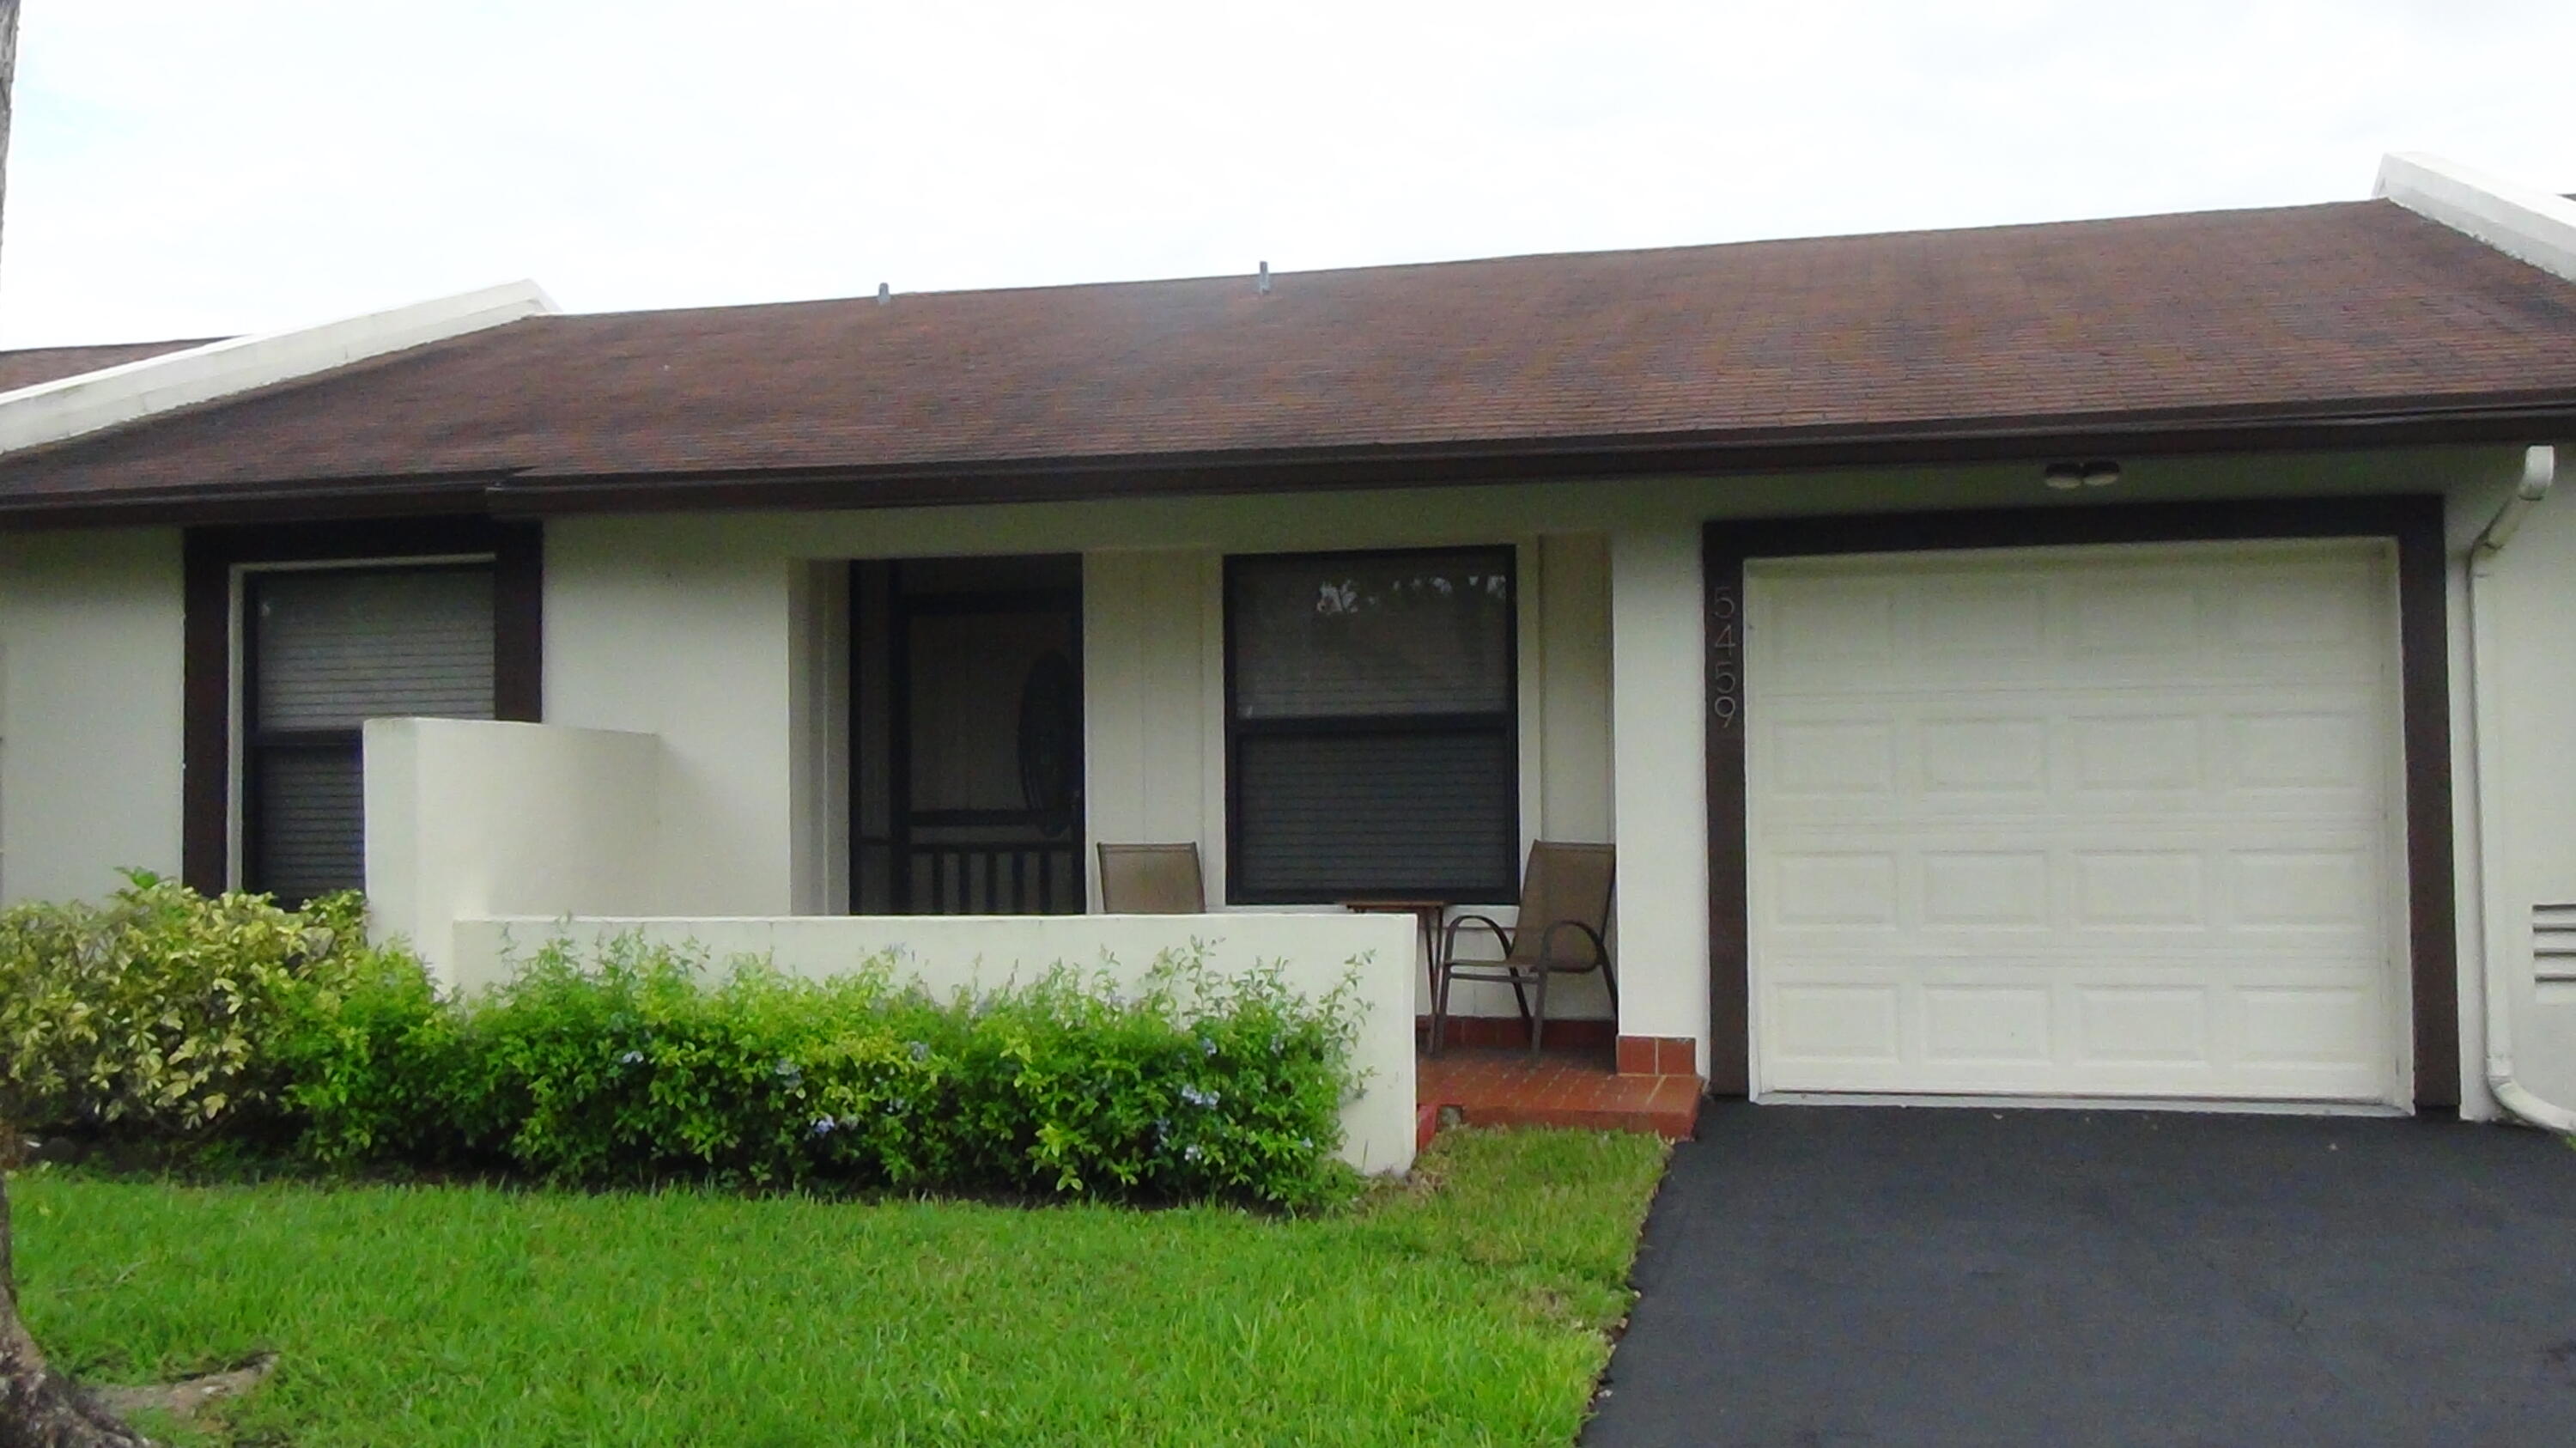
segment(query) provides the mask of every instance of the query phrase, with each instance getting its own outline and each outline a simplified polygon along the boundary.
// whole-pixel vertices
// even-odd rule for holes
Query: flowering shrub
[[[536,952],[508,984],[456,1007],[388,1012],[344,1030],[339,1060],[304,1059],[297,1095],[312,1149],[328,1158],[490,1156],[563,1182],[610,1183],[689,1173],[771,1185],[825,1178],[870,1185],[1147,1199],[1219,1198],[1304,1206],[1346,1190],[1349,1176],[1336,1160],[1355,1024],[1347,991],[1310,1004],[1271,972],[1220,978],[1195,953],[1158,960],[1134,995],[1062,967],[1027,985],[942,1000],[896,978],[891,959],[825,981],[795,978],[748,959],[714,972],[703,956],[626,938],[606,943],[588,961],[559,941]]]

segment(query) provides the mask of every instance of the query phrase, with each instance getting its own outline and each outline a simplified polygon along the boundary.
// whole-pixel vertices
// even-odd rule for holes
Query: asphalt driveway
[[[2199,1445],[2369,1448],[2373,1445],[2576,1445],[2576,1150],[2539,1132],[2431,1121],[1928,1108],[1747,1107],[1715,1106],[1676,1156],[1647,1226],[1636,1279],[1643,1296],[1609,1367],[1608,1392],[1583,1441],[1594,1448],[1898,1445]]]

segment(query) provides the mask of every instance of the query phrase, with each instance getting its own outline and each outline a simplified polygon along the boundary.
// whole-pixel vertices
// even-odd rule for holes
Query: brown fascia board
[[[262,484],[123,490],[111,493],[85,491],[34,497],[0,496],[0,531],[119,526],[190,526],[241,523],[273,523],[486,513],[485,501],[505,474],[486,471],[467,475],[420,475],[411,477],[304,480]]]
[[[1709,434],[1545,439],[1312,450],[995,460],[863,468],[551,476],[503,470],[465,475],[306,480],[0,500],[0,529],[296,521],[469,512],[520,518],[606,513],[747,510],[843,510],[1561,481],[1676,474],[1733,475],[1867,467],[1968,465],[2092,456],[2133,457],[2534,442],[2576,436],[2576,398],[2560,392],[2466,399],[2383,399],[2335,409],[2259,407],[2024,419],[1989,419],[1830,430],[1787,428]]]

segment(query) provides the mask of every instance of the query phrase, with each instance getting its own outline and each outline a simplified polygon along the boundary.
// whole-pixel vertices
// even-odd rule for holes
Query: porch
[[[1679,1141],[1694,1136],[1705,1085],[1678,1051],[1640,1061],[1632,1047],[1626,1071],[1605,1032],[1585,1032],[1595,1043],[1552,1045],[1538,1054],[1511,1045],[1451,1046],[1437,1055],[1424,1054],[1415,1062],[1417,1150],[1447,1126],[1548,1126],[1641,1132]]]
[[[1623,537],[1489,522],[1511,542],[1397,544],[1346,519],[1327,527],[1211,516],[1196,547],[943,555],[958,533],[875,535],[840,558],[791,555],[833,541],[733,538],[649,589],[632,585],[636,556],[668,556],[682,519],[549,529],[545,725],[384,719],[368,726],[363,773],[366,887],[385,931],[409,935],[433,962],[454,962],[453,922],[500,918],[1099,920],[1098,843],[1193,845],[1205,870],[1200,934],[1216,938],[1397,896],[1513,924],[1522,862],[1534,840],[1619,843],[1618,881],[1606,935],[1621,987],[1615,1002],[1600,975],[1559,978],[1547,1004],[1551,1028],[1582,1029],[1609,1054],[1625,1038],[1633,1075],[1697,1074],[1707,1027],[1704,827],[1696,793],[1668,787],[1700,771],[1697,534],[1688,526]],[[1386,1009],[1401,1022],[1429,1014],[1422,950],[1399,915]],[[1508,989],[1462,982],[1450,1009],[1517,1027]],[[1487,932],[1469,931],[1466,954],[1496,949]],[[983,532],[984,546],[1036,541]],[[785,589],[748,588],[747,571]]]

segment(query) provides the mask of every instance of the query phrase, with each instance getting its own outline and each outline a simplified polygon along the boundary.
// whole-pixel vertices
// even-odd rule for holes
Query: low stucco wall
[[[368,720],[363,729],[367,892],[374,935],[407,939],[435,969],[452,981],[451,923],[466,916],[638,913],[654,908],[652,868],[659,742],[651,735],[522,723],[429,719]]]
[[[892,951],[901,971],[941,994],[1028,979],[1058,964],[1107,972],[1123,985],[1139,980],[1158,957],[1200,945],[1218,972],[1238,972],[1275,962],[1291,988],[1313,999],[1330,992],[1356,971],[1361,1012],[1353,1062],[1362,1075],[1362,1093],[1343,1108],[1344,1159],[1364,1172],[1387,1173],[1409,1169],[1415,1145],[1414,1039],[1410,1006],[1415,964],[1413,921],[1401,916],[1231,913],[1198,916],[619,918],[460,918],[453,925],[446,977],[468,990],[504,979],[510,961],[558,937],[586,947],[631,931],[663,945],[696,944],[718,958],[763,955],[784,971],[815,978],[844,972]]]

